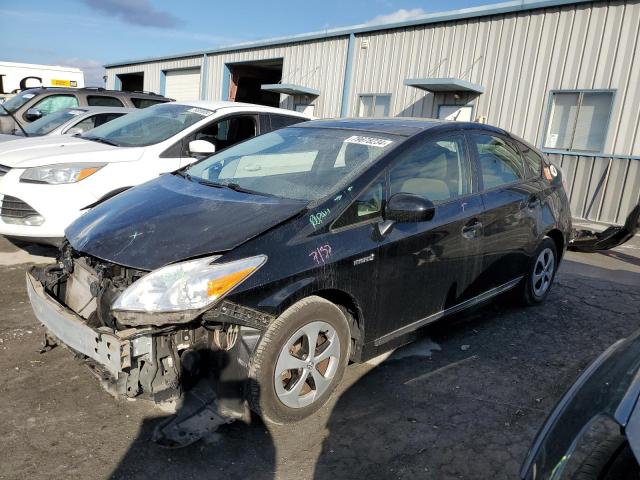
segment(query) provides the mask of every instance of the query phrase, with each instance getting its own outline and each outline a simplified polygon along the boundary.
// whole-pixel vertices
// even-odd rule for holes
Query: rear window
[[[145,108],[161,103],[165,103],[168,101],[166,100],[151,99],[143,98],[139,98],[133,97],[130,99],[136,108]]]
[[[534,150],[524,144],[520,143],[519,145],[527,168],[527,178],[536,178],[541,176],[542,173],[543,157]]]
[[[124,107],[123,103],[118,99],[114,97],[108,96],[88,96],[87,101],[89,106],[94,106],[117,107]]]

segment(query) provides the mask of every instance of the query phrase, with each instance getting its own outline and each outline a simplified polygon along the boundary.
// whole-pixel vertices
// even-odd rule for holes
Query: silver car
[[[77,107],[64,109],[41,118],[31,123],[24,126],[24,132],[19,130],[14,134],[0,134],[0,142],[3,142],[23,138],[26,136],[31,137],[83,133],[96,127],[129,113],[137,110],[136,108],[114,107]]]

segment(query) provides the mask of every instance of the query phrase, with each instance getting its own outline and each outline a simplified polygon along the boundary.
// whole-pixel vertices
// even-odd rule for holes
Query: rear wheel
[[[250,370],[251,381],[248,395],[252,409],[267,420],[276,423],[288,423],[301,420],[315,412],[327,402],[341,380],[349,358],[350,336],[348,321],[340,309],[334,304],[320,297],[312,296],[298,302],[289,308],[270,325],[256,348]]]
[[[549,293],[556,274],[558,262],[557,263],[558,256],[555,243],[550,237],[545,237],[542,241],[533,257],[528,270],[519,287],[518,297],[520,301],[526,305],[534,305],[544,302]]]

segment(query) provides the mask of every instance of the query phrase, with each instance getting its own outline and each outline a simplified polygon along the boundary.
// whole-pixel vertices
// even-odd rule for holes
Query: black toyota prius
[[[568,241],[572,222],[560,171],[532,146],[500,129],[481,124],[412,119],[345,119],[307,122],[253,138],[109,199],[86,213],[66,230],[67,240],[55,265],[31,270],[26,280],[35,315],[45,325],[49,340],[64,344],[87,359],[113,393],[128,397],[144,396],[159,401],[181,395],[184,376],[217,368],[215,379],[244,379],[243,396],[249,406],[269,421],[282,423],[300,420],[320,408],[335,390],[349,361],[360,362],[408,341],[416,329],[511,290],[528,306],[545,301]],[[197,366],[205,351],[223,354],[226,361]]]

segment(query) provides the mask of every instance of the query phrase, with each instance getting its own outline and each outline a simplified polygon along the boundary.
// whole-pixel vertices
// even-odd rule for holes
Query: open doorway
[[[282,59],[269,60],[241,63],[235,63],[228,66],[230,72],[229,93],[229,100],[231,101],[252,103],[275,107],[279,107],[280,103],[280,94],[262,90],[261,86],[265,84],[276,84],[280,82],[282,78],[283,63]]]
[[[140,92],[144,90],[144,72],[137,72],[135,73],[121,74],[117,74],[116,76],[120,83],[120,90],[125,91],[133,92],[135,91]]]

